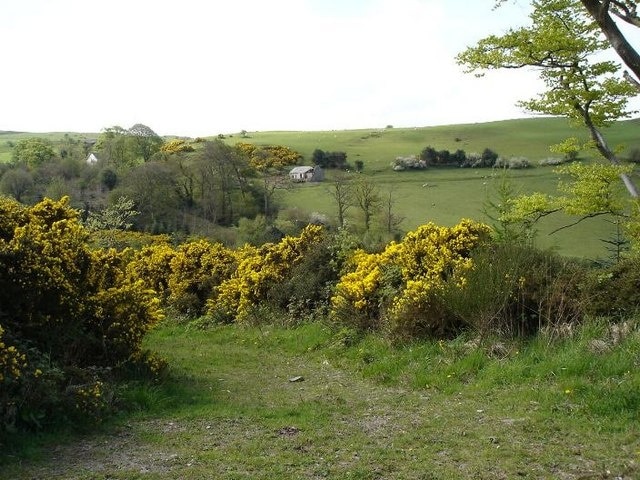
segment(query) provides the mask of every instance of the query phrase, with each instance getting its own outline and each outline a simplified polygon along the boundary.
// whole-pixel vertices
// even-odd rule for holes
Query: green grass
[[[566,120],[558,118],[537,118],[486,123],[405,129],[356,130],[315,132],[251,132],[246,140],[234,135],[228,142],[244,141],[261,144],[284,144],[300,152],[309,160],[314,149],[346,151],[349,161],[362,160],[364,164],[364,174],[376,183],[382,192],[393,191],[395,214],[405,219],[400,227],[406,231],[431,221],[443,225],[454,225],[462,218],[472,218],[487,222],[482,206],[494,193],[501,174],[485,169],[436,168],[415,172],[392,172],[390,165],[395,156],[417,154],[426,146],[453,151],[460,148],[468,152],[479,152],[488,147],[504,156],[525,156],[535,167],[539,160],[551,156],[549,146],[571,136],[586,140],[585,129],[570,126]],[[594,259],[608,256],[606,246],[600,239],[609,239],[613,234],[612,226],[603,218],[592,219],[572,228],[549,236],[550,232],[573,221],[561,215],[555,215],[539,223],[538,245],[544,248],[553,248],[566,255]],[[331,175],[330,171],[325,183],[314,185],[299,185],[295,188],[281,193],[280,200],[284,209],[294,209],[303,213],[320,212],[331,218],[335,217],[334,201],[328,192]],[[558,177],[551,167],[538,167],[508,172],[516,191],[523,194],[537,191],[555,194]],[[622,145],[628,148],[637,147],[636,132],[639,119],[617,123],[605,132],[612,145]],[[348,213],[348,220],[353,224],[361,224],[357,210],[352,208]]]
[[[0,478],[148,479],[175,478],[265,479],[270,478],[446,479],[543,478],[582,479],[637,478],[640,474],[639,398],[640,376],[637,369],[640,335],[635,329],[618,338],[605,323],[594,323],[558,340],[543,334],[537,340],[504,343],[461,338],[446,342],[423,342],[397,347],[375,336],[359,337],[346,329],[336,333],[318,322],[287,330],[275,327],[249,328],[226,326],[204,331],[182,326],[164,326],[151,335],[148,345],[170,358],[173,374],[164,384],[130,391],[145,409],[121,418],[117,424],[89,436],[40,443],[40,456],[18,457],[0,467]],[[305,381],[288,381],[300,375]]]

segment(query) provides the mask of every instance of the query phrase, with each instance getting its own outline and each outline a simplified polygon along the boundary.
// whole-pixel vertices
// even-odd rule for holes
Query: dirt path
[[[178,373],[191,384],[191,397],[183,399],[159,417],[135,419],[106,435],[82,438],[72,444],[53,447],[42,462],[25,465],[13,465],[0,472],[0,478],[13,479],[315,479],[441,479],[458,478],[481,479],[541,478],[568,479],[634,478],[629,473],[634,452],[619,451],[608,456],[602,442],[611,442],[611,450],[621,441],[604,434],[585,439],[580,430],[561,432],[552,419],[541,422],[535,405],[504,405],[490,393],[481,396],[463,391],[448,395],[429,391],[420,392],[377,385],[341,370],[319,355],[291,357],[261,345],[233,344],[219,340],[210,345],[188,345],[194,338],[187,336],[159,342],[159,347],[174,356],[171,363],[184,366]]]

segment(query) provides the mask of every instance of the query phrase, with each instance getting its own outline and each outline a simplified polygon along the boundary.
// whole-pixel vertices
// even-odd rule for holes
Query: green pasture
[[[573,136],[585,141],[589,138],[584,128],[572,126],[565,118],[532,118],[482,123],[410,128],[391,128],[305,132],[249,132],[247,139],[235,134],[226,140],[230,143],[245,142],[260,144],[279,144],[288,146],[300,152],[308,161],[316,148],[326,151],[346,151],[350,164],[362,159],[366,173],[386,172],[395,157],[418,154],[428,145],[438,150],[446,149],[453,151],[461,149],[468,153],[481,152],[488,147],[505,157],[524,156],[536,164],[538,160],[552,156],[548,147]],[[626,148],[640,147],[637,131],[640,119],[616,123],[604,131],[611,145],[621,145]]]
[[[411,230],[424,223],[433,222],[440,225],[452,226],[465,217],[481,221],[492,222],[484,213],[487,199],[496,199],[496,191],[505,173],[488,169],[444,169],[382,173],[373,176],[384,197],[391,191],[395,202],[394,213],[404,218],[402,225],[403,230]],[[587,220],[575,226],[550,235],[555,230],[576,220],[560,214],[555,214],[542,220],[538,226],[537,245],[546,248],[552,248],[564,254],[593,259],[609,256],[607,245],[601,239],[611,239],[615,232],[615,227],[604,217]],[[300,185],[291,190],[283,192],[280,197],[285,209],[296,209],[300,212],[320,212],[332,219],[335,215],[335,201],[330,195],[330,177],[325,183]],[[551,167],[539,167],[528,170],[511,171],[506,173],[516,192],[523,194],[535,192],[555,193],[558,177]],[[350,208],[347,219],[355,224],[361,222],[356,208]]]
[[[414,128],[392,128],[311,132],[249,132],[246,139],[236,134],[226,140],[230,143],[243,142],[286,145],[302,153],[307,163],[316,148],[326,151],[345,151],[351,165],[358,159],[364,163],[363,175],[375,182],[385,196],[390,190],[395,200],[394,213],[404,219],[401,229],[409,230],[428,222],[452,226],[462,218],[472,218],[483,221],[488,221],[483,212],[486,200],[493,197],[504,173],[489,169],[434,168],[422,171],[394,172],[390,166],[395,157],[419,154],[426,146],[453,151],[461,149],[468,153],[481,152],[488,147],[503,157],[522,156],[528,158],[532,165],[530,169],[509,171],[507,175],[515,191],[522,194],[536,192],[555,193],[559,177],[552,167],[538,167],[539,160],[558,155],[550,152],[549,147],[573,136],[584,142],[588,140],[585,128],[572,126],[565,118],[535,118],[484,123]],[[606,218],[595,218],[552,235],[548,233],[576,220],[556,214],[539,222],[538,246],[555,249],[564,254],[593,259],[609,256],[607,245],[600,240],[612,238],[616,231]],[[335,218],[335,203],[329,192],[332,172],[328,172],[325,182],[318,184],[299,184],[281,193],[280,198],[284,208],[306,213],[316,212],[325,214],[329,218]],[[610,144],[619,146],[623,156],[628,149],[640,146],[636,132],[640,119],[616,123],[605,131]],[[349,220],[355,223],[359,222],[356,209],[348,211]],[[594,160],[595,154],[587,159]]]

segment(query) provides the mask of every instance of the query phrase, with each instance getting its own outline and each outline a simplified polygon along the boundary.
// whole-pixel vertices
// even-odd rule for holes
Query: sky
[[[542,87],[534,71],[495,71],[479,79],[455,63],[455,55],[489,34],[498,34],[527,22],[528,2],[515,0],[494,11],[495,0],[18,0],[0,0],[0,41],[3,67],[0,76],[0,130],[39,132],[95,132],[116,125],[126,128],[141,122],[161,135],[205,136],[245,131],[361,129],[393,127],[413,127],[480,122],[527,117],[515,102],[533,97]]]

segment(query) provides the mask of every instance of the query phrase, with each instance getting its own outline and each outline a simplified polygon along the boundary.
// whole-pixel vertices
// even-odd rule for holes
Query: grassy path
[[[152,411],[135,417],[110,431],[54,447],[39,461],[23,465],[16,463],[0,469],[0,478],[131,479],[449,479],[461,478],[476,479],[631,479],[640,477],[640,444],[637,427],[616,428],[572,414],[571,403],[550,410],[534,400],[537,387],[524,385],[513,390],[462,388],[457,391],[419,390],[381,385],[334,366],[327,337],[319,332],[310,336],[308,330],[281,332],[224,328],[204,333],[177,328],[160,329],[151,340],[152,346],[169,358],[179,383],[137,393]]]

